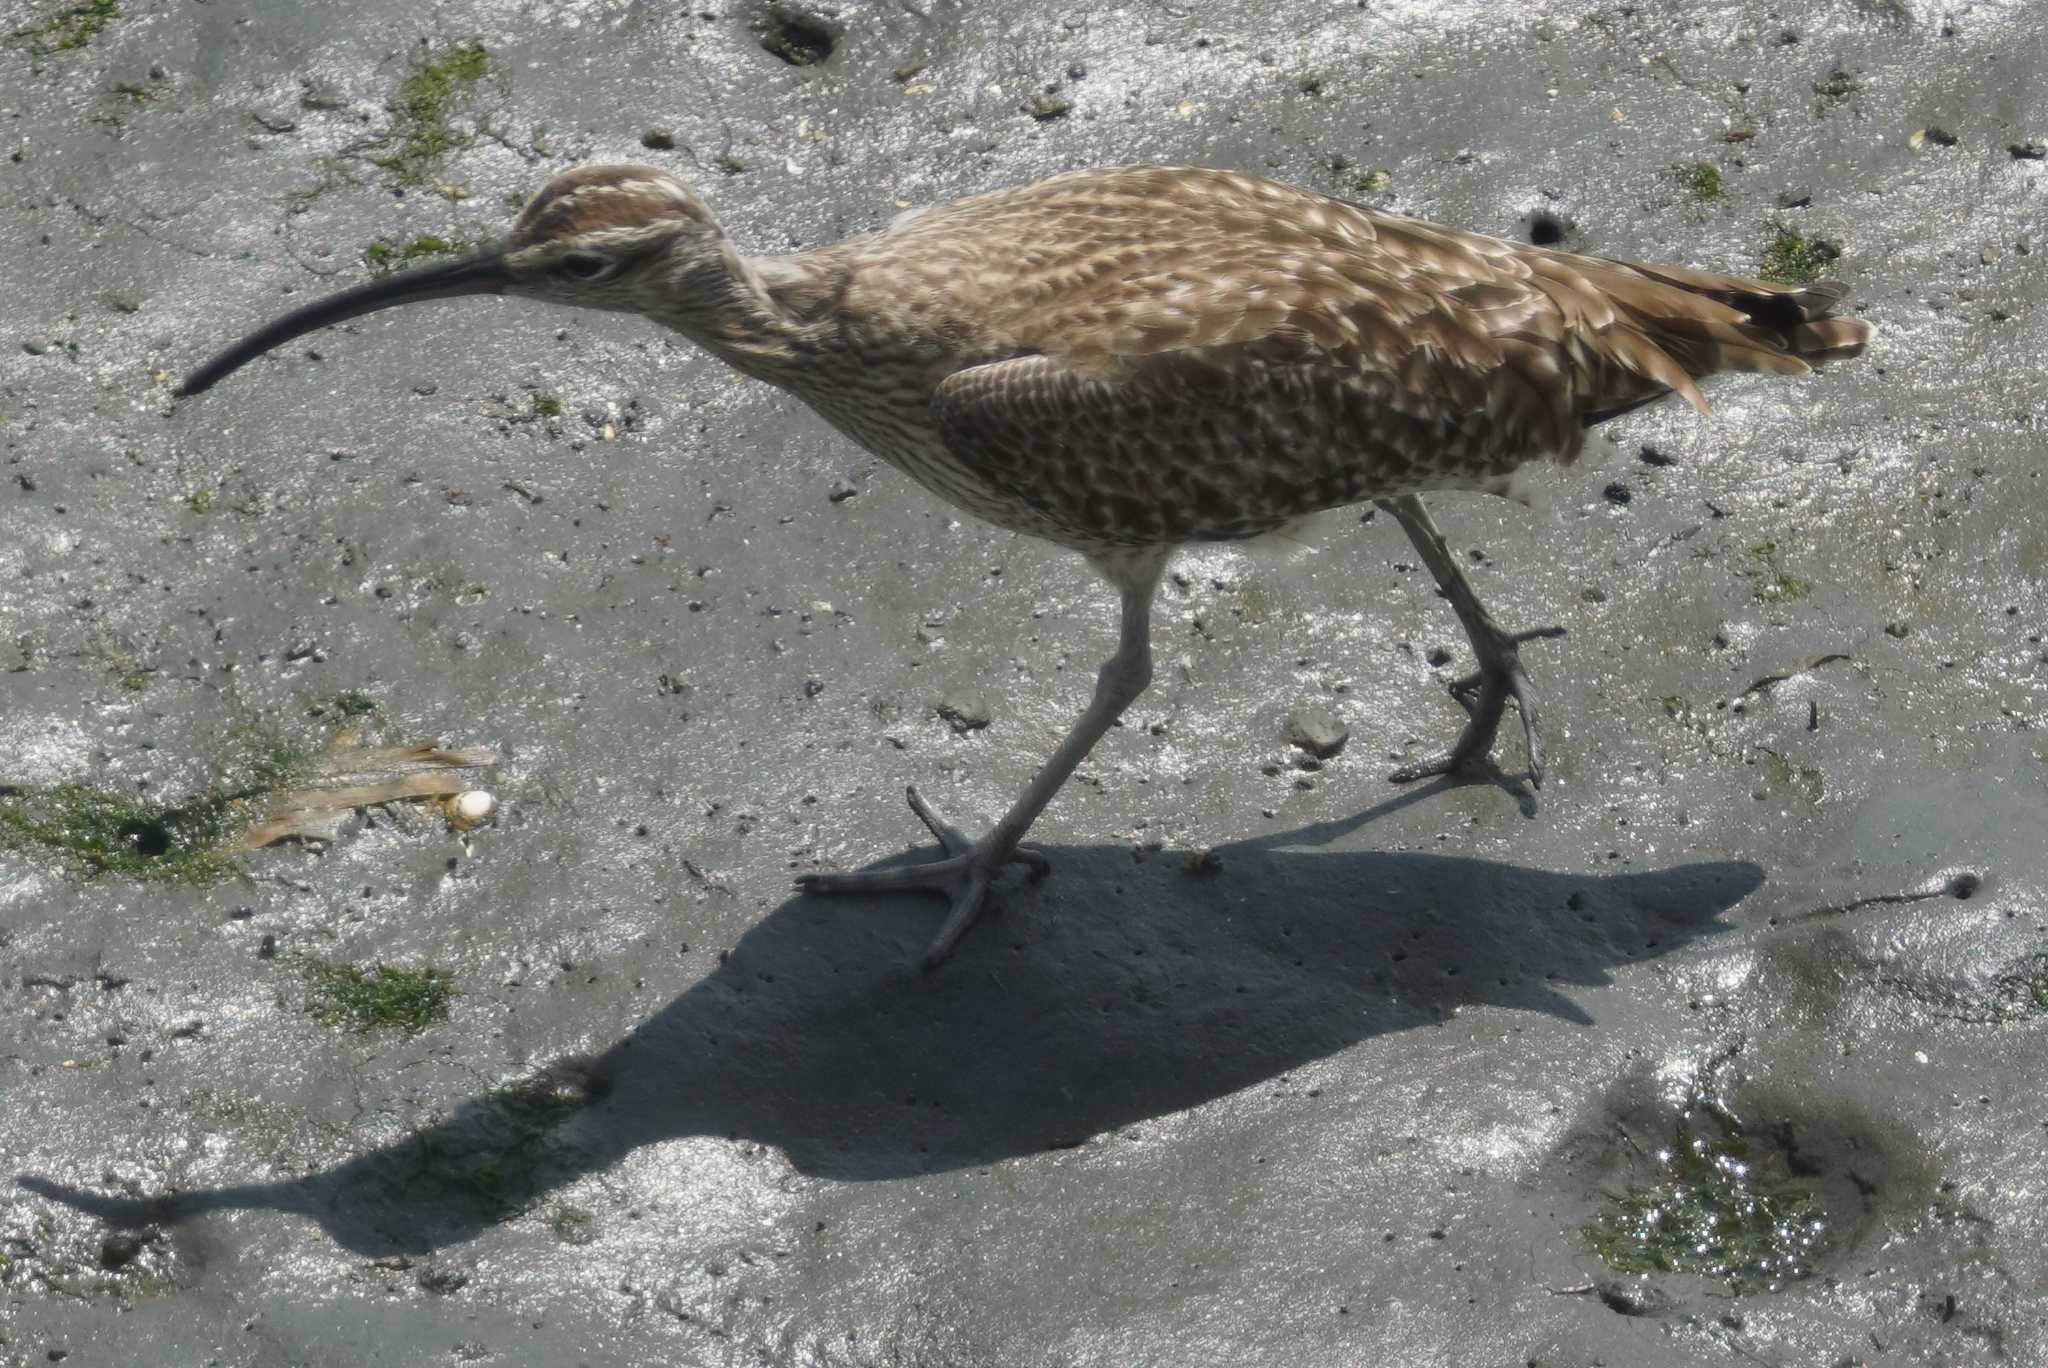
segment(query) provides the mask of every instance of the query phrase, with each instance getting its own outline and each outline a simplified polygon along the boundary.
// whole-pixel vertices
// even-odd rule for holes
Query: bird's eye
[[[574,279],[586,281],[596,280],[605,274],[609,264],[606,258],[593,252],[577,251],[565,254],[558,262],[559,269],[566,275]]]

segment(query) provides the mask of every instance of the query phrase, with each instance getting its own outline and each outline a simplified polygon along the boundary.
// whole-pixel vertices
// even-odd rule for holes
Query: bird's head
[[[679,179],[652,167],[623,164],[580,167],[555,177],[523,210],[510,234],[500,244],[462,259],[418,267],[378,279],[301,307],[245,337],[186,378],[176,391],[179,398],[201,393],[249,361],[311,331],[395,305],[433,299],[486,294],[512,294],[590,308],[629,311],[657,308],[665,297],[663,276],[675,280],[678,265],[714,254],[723,234],[700,199]]]

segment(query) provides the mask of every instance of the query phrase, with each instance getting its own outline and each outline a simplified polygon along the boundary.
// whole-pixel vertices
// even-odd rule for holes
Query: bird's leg
[[[1374,502],[1398,520],[1464,627],[1479,662],[1479,671],[1452,684],[1450,690],[1471,716],[1451,750],[1439,758],[1399,770],[1390,777],[1399,783],[1455,771],[1488,754],[1508,700],[1514,699],[1523,722],[1532,784],[1541,786],[1544,756],[1537,707],[1517,650],[1523,642],[1564,635],[1564,628],[1555,626],[1510,633],[1499,628],[1478,598],[1418,496],[1410,494]]]
[[[1119,650],[1100,669],[1090,704],[1056,750],[997,824],[978,841],[972,841],[930,807],[913,788],[908,790],[909,803],[947,852],[939,860],[891,869],[799,875],[798,886],[808,892],[824,893],[928,890],[948,897],[951,911],[925,953],[923,967],[928,969],[945,959],[985,907],[992,877],[1007,861],[1023,862],[1042,874],[1049,866],[1043,854],[1020,843],[1027,830],[1100,738],[1150,683],[1152,672],[1149,624],[1151,602],[1164,555],[1150,560],[1146,572],[1118,576],[1122,602]]]

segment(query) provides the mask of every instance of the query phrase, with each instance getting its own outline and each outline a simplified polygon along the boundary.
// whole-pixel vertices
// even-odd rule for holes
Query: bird
[[[1438,489],[1513,494],[1524,466],[1575,461],[1590,427],[1672,395],[1707,413],[1699,381],[1722,371],[1795,375],[1861,353],[1875,330],[1843,312],[1840,283],[1791,284],[1585,255],[1464,231],[1230,170],[1146,164],[1078,171],[902,213],[880,230],[790,255],[744,255],[686,181],[650,165],[592,164],[557,174],[525,207],[502,242],[470,255],[382,277],[307,305],[253,332],[190,374],[174,393],[189,398],[294,337],[397,304],[492,293],[645,316],[746,375],[787,390],[855,443],[967,514],[1082,554],[1120,600],[1118,640],[1073,728],[990,830],[971,838],[910,787],[908,803],[942,848],[936,859],[884,868],[799,875],[799,887],[820,894],[923,890],[945,897],[948,910],[922,961],[927,970],[947,957],[987,905],[994,877],[1013,862],[1043,875],[1049,861],[1023,838],[1062,784],[1151,681],[1150,614],[1157,585],[1177,548],[1272,535],[1319,511],[1370,502],[1398,521],[1462,624],[1479,668],[1451,686],[1470,717],[1446,753],[1390,776],[1403,781],[1458,771],[1487,758],[1509,701],[1519,712],[1533,786],[1545,765],[1538,709],[1518,648],[1563,629],[1503,630],[1477,597],[1419,496]]]

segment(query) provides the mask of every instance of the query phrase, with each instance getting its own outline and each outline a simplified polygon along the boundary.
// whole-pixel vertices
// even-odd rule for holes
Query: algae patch
[[[381,240],[374,242],[362,252],[362,260],[374,275],[388,274],[422,259],[461,252],[462,247],[454,241],[433,235],[422,235],[404,243],[396,244]]]
[[[68,782],[40,790],[0,785],[0,850],[54,856],[82,879],[110,873],[143,880],[200,883],[217,882],[237,872],[228,845],[240,828],[236,812],[245,794],[212,792],[172,804]]]
[[[1674,167],[1674,174],[1681,186],[1688,190],[1696,200],[1707,202],[1720,198],[1723,193],[1723,176],[1719,168],[1706,161]]]
[[[1790,1156],[1780,1147],[1760,1143],[1721,1101],[1702,1094],[1699,1083],[1676,1120],[1670,1142],[1654,1152],[1654,1179],[1615,1198],[1581,1229],[1588,1249],[1615,1271],[1629,1274],[1688,1273],[1725,1281],[1734,1292],[1775,1291],[1813,1275],[1816,1260],[1828,1250],[1826,1211],[1810,1190],[1791,1181]]]
[[[595,1237],[595,1215],[587,1209],[571,1205],[558,1205],[548,1216],[548,1226],[558,1240],[568,1244],[579,1245],[590,1243]]]
[[[454,45],[432,53],[416,67],[401,85],[394,101],[394,123],[384,142],[392,148],[385,155],[371,158],[373,164],[393,174],[401,185],[423,184],[451,153],[469,145],[473,136],[457,131],[452,120],[455,109],[491,70],[491,59],[482,44],[473,41]]]
[[[1826,266],[1840,256],[1840,250],[1827,242],[1807,237],[1791,229],[1779,227],[1764,248],[1759,272],[1764,279],[1786,284],[1806,284],[1817,280]]]
[[[378,705],[376,699],[369,694],[356,690],[346,690],[334,695],[330,705],[342,718],[352,720],[361,718],[375,711]]]
[[[1239,586],[1233,610],[1241,622],[1250,626],[1260,625],[1274,619],[1279,609],[1274,593],[1258,580],[1247,580]]]
[[[467,1216],[493,1224],[521,1215],[551,1186],[547,1174],[556,1153],[555,1126],[595,1100],[605,1089],[574,1065],[549,1067],[536,1075],[507,1084],[465,1103],[453,1116],[407,1143],[400,1159],[411,1174],[411,1199],[428,1204],[450,1202]],[[566,1243],[581,1244],[593,1236],[591,1216],[579,1208],[561,1207],[547,1222]]]
[[[1777,561],[1778,549],[1773,541],[1763,541],[1748,548],[1749,564],[1742,570],[1759,602],[1770,604],[1788,603],[1804,597],[1811,588],[1806,582],[1785,572]]]
[[[122,15],[118,0],[86,0],[86,2],[65,8],[44,22],[13,30],[11,38],[28,44],[33,55],[39,57],[83,48],[113,21]]]
[[[2025,961],[2000,977],[1995,985],[2006,1020],[2019,1019],[2048,1014],[2048,952]]]
[[[45,787],[0,784],[0,850],[52,857],[81,879],[110,874],[150,881],[212,883],[238,874],[236,840],[260,811],[260,801],[294,781],[309,763],[310,753],[260,729],[245,729],[230,739],[241,756],[221,784],[198,794],[173,802],[71,782]]]
[[[309,988],[306,1009],[324,1024],[365,1031],[389,1027],[415,1033],[446,1018],[455,991],[447,976],[431,966],[411,970],[383,964],[368,967],[314,960],[303,967]]]

